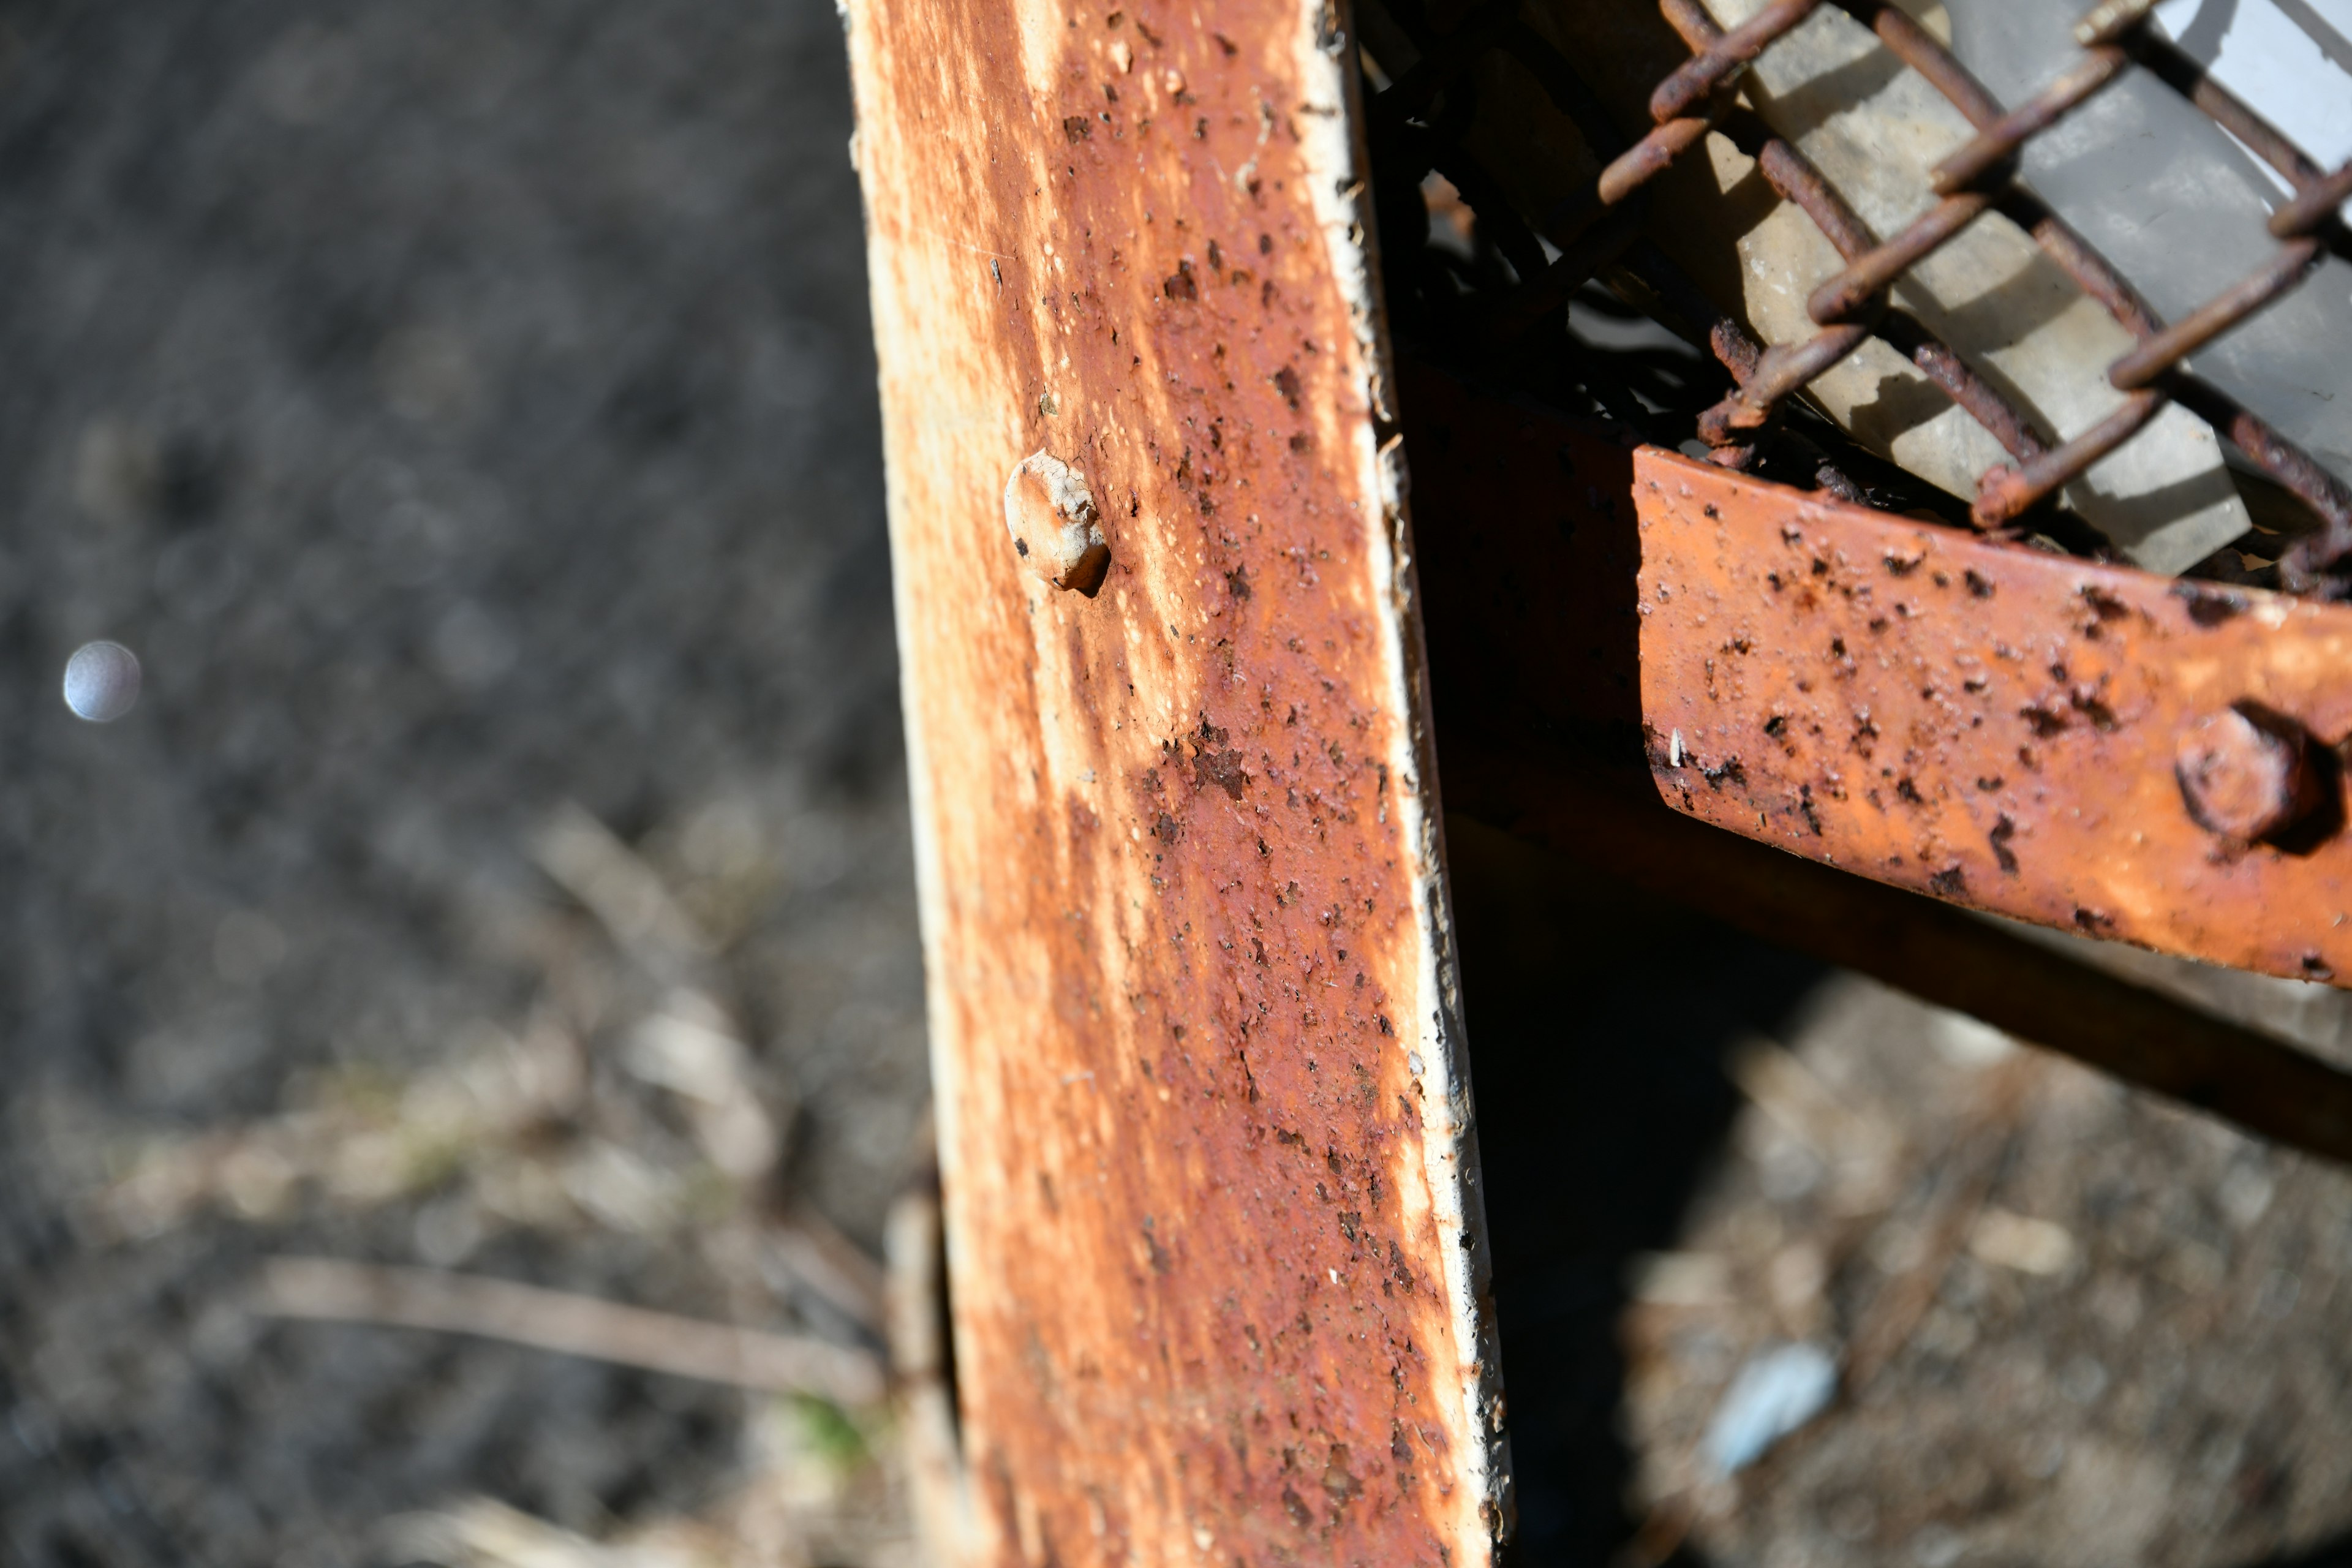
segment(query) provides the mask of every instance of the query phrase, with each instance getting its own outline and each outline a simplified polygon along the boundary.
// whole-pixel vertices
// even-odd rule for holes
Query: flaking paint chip
[[[1106,576],[1110,556],[1096,504],[1081,475],[1071,466],[1041,449],[1014,466],[1003,490],[1005,519],[1014,550],[1034,573],[1054,585],[1093,597]]]

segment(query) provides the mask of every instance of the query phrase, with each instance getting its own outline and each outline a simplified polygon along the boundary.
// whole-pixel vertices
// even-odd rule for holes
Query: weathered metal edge
[[[1392,614],[1381,619],[1382,659],[1395,710],[1402,716],[1391,764],[1401,781],[1405,835],[1419,850],[1422,1009],[1419,1034],[1434,1093],[1423,1099],[1423,1153],[1442,1236],[1456,1238],[1442,1263],[1453,1312],[1467,1429],[1485,1437],[1465,1455],[1464,1481],[1481,1502],[1483,1538],[1463,1542],[1464,1562],[1475,1561],[1483,1545],[1507,1537],[1514,1522],[1499,1343],[1491,1299],[1491,1269],[1455,942],[1443,836],[1444,817],[1427,672],[1427,648],[1412,549],[1403,438],[1393,397],[1398,368],[1382,303],[1360,74],[1353,67],[1352,15],[1324,0],[1299,0],[1301,74],[1340,100],[1340,115],[1318,119],[1302,151],[1320,176],[1311,187],[1324,227],[1335,280],[1347,301],[1360,355],[1358,391],[1375,418],[1356,435],[1364,490],[1381,501],[1383,526],[1374,531],[1373,574],[1392,583]]]

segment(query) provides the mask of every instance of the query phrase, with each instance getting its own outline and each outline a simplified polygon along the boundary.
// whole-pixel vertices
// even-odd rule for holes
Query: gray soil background
[[[11,3],[0,10],[0,869],[7,892],[0,962],[0,1559],[36,1565],[396,1562],[383,1520],[480,1492],[578,1531],[704,1506],[743,1475],[756,1403],[727,1390],[467,1339],[263,1320],[245,1310],[260,1258],[281,1252],[458,1268],[711,1318],[870,1339],[780,1259],[768,1216],[808,1205],[869,1252],[917,1149],[925,1074],[862,243],[838,18],[826,0],[695,0],[694,4]],[[749,1184],[714,1177],[685,1098],[614,1065],[670,990],[542,869],[543,837],[572,805],[634,847],[712,940],[712,981],[752,1047],[740,1074],[783,1144],[774,1170]],[[144,661],[143,698],[120,722],[83,724],[58,700],[67,655],[97,637],[122,641]]]
[[[0,1562],[30,1565],[913,1563],[888,1424],[583,1358],[418,1330],[287,1321],[259,1309],[270,1258],[319,1257],[491,1277],[867,1349],[885,1215],[925,1159],[921,1004],[859,223],[838,19],[825,0],[0,1]],[[2352,1181],[1867,984],[1746,941],[1460,822],[1451,831],[1527,1563],[2303,1563],[2342,1562],[2352,1521]],[[1821,1416],[1733,1477],[1708,1469],[1704,1436],[1743,1366],[1800,1341],[1838,1363],[1841,1393]],[[2352,1020],[2337,994],[2133,960],[2137,973],[2347,1060]],[[78,721],[58,697],[70,651],[105,637],[144,661],[142,701],[112,725]]]

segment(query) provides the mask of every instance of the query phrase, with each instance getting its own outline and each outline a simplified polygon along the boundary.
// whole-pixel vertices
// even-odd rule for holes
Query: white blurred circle
[[[68,659],[63,679],[63,699],[70,710],[86,721],[109,723],[127,714],[137,702],[141,682],[140,662],[128,647],[110,641],[95,641],[79,647]]]

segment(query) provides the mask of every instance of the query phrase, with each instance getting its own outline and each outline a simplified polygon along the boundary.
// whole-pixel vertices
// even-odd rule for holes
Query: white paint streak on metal
[[[1453,1436],[1468,1507],[1455,1523],[1456,1562],[1486,1562],[1511,1523],[1507,1445],[1500,1427],[1501,1373],[1496,1330],[1487,1306],[1490,1260],[1469,1091],[1469,1069],[1444,857],[1433,740],[1428,731],[1424,654],[1405,510],[1406,483],[1400,440],[1381,437],[1396,419],[1385,368],[1394,363],[1381,310],[1368,191],[1359,169],[1360,104],[1351,48],[1324,46],[1322,0],[1299,0],[1296,46],[1300,80],[1308,89],[1297,120],[1312,195],[1329,262],[1356,333],[1357,392],[1372,418],[1354,421],[1350,437],[1365,494],[1378,499],[1382,516],[1367,521],[1370,579],[1393,585],[1375,616],[1390,710],[1407,718],[1390,731],[1386,772],[1390,782],[1427,778],[1433,787],[1397,794],[1402,837],[1414,848],[1419,1001],[1397,1043],[1421,1081],[1424,1192],[1441,1253],[1433,1262],[1448,1295],[1460,1397]]]

